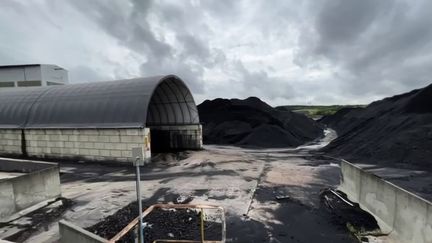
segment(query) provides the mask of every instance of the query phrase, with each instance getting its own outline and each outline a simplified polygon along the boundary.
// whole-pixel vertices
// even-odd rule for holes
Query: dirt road
[[[227,218],[227,236],[229,242],[355,242],[343,226],[337,225],[328,213],[320,207],[318,193],[323,188],[339,184],[339,167],[335,162],[319,156],[313,152],[333,138],[334,133],[328,133],[323,141],[296,149],[248,149],[226,146],[205,146],[205,150],[172,155],[165,155],[151,165],[143,168],[141,177],[142,181],[142,195],[148,205],[158,202],[169,203],[180,196],[193,198],[192,203],[205,203],[223,206],[226,210]],[[73,199],[76,203],[73,208],[64,214],[64,218],[82,227],[88,227],[98,222],[135,200],[134,169],[129,167],[114,167],[86,164],[61,164],[61,176],[63,196]],[[40,232],[26,241],[30,242],[52,242],[59,238],[56,223],[51,223],[48,231]]]

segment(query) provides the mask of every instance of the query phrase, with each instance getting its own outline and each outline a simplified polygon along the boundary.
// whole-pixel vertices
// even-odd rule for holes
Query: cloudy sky
[[[218,97],[226,98],[256,96],[273,105],[292,104],[349,104],[364,103],[424,86],[432,82],[432,0],[312,0],[308,1],[290,0],[202,0],[147,1],[143,0],[21,0],[0,0],[0,64],[43,63],[57,64],[69,70],[69,75],[71,83],[119,79],[165,74],[176,74],[186,81],[192,90],[197,102]]]

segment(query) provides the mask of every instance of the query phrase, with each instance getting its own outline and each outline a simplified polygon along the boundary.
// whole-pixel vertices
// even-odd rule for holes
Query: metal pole
[[[136,163],[136,184],[137,198],[139,210],[139,229],[138,227],[139,233],[139,237],[138,239],[139,243],[144,243],[143,227],[142,208],[141,196],[140,187],[140,172],[139,163]]]
[[[200,224],[201,230],[201,242],[203,243],[205,242],[204,229],[204,212],[202,207],[201,210]]]

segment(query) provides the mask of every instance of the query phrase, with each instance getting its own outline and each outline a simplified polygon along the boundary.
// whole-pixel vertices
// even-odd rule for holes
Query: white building
[[[0,88],[19,87],[45,86],[56,85],[62,85],[68,83],[68,71],[56,65],[40,64],[26,64],[24,65],[12,65],[0,66]]]

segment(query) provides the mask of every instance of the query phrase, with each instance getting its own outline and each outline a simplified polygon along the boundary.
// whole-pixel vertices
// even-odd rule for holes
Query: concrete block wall
[[[82,158],[83,160],[96,161],[107,161],[128,162],[132,162],[131,153],[132,148],[137,147],[142,147],[146,158],[150,159],[150,146],[149,129],[140,129],[52,129],[48,130],[44,129],[39,129],[25,130],[26,148],[28,156],[43,158],[49,157],[54,158],[64,158],[77,159]]]
[[[3,154],[21,154],[21,130],[9,129],[0,129],[0,153]]]
[[[139,147],[143,149],[144,158],[149,161],[151,157],[151,144],[155,145],[155,151],[160,152],[173,150],[192,149],[201,149],[203,145],[202,142],[202,129],[201,125],[177,125],[175,126],[156,126],[148,128],[110,129],[27,129],[23,130],[17,129],[0,129],[0,154],[23,155],[40,158],[61,158],[77,160],[96,161],[132,162],[131,153],[132,148]],[[23,138],[25,142],[24,152],[22,146]]]
[[[360,203],[360,207],[372,214],[377,220],[379,225],[384,233],[390,233],[390,236],[399,242],[410,243],[432,243],[432,203],[391,183],[352,164],[343,160],[341,162],[341,183],[339,189],[346,193],[350,200]]]

